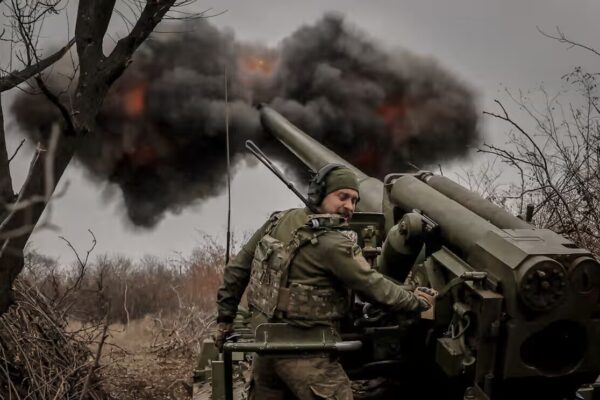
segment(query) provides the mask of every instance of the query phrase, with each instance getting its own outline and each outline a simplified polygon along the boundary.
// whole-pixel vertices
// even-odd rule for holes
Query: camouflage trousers
[[[352,400],[353,396],[349,379],[339,362],[332,360],[328,357],[312,357],[286,358],[264,355],[255,355],[252,367],[252,379],[249,390],[248,400],[288,400],[290,392],[298,400],[328,399],[335,400]]]

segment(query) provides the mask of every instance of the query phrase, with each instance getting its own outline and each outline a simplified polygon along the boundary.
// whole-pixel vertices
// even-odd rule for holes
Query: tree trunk
[[[6,145],[6,141],[4,123],[2,105],[2,98],[0,94],[0,203],[1,207],[0,212],[0,221],[2,221],[6,215],[7,211],[4,205],[13,201],[14,194],[10,172],[8,156]]]
[[[14,280],[23,268],[23,250],[35,226],[38,222],[49,200],[43,196],[52,194],[72,157],[79,139],[61,136],[54,155],[46,151],[42,151],[32,164],[18,198],[27,201],[31,199],[40,199],[29,206],[14,213],[3,219],[4,228],[0,231],[0,235],[9,235],[9,241],[0,257],[0,314],[4,313],[12,302],[11,288]],[[49,184],[50,193],[46,193],[48,175],[46,169],[46,158],[54,156],[54,167],[52,173],[53,180]],[[21,230],[18,234],[12,233]],[[0,243],[5,243],[2,239]]]
[[[87,0],[79,3],[75,29],[75,40],[71,40],[67,46],[51,56],[17,73],[10,74],[7,79],[0,79],[0,93],[10,89],[36,75],[61,57],[75,41],[79,59],[79,79],[74,100],[74,110],[67,110],[53,94],[44,90],[42,78],[40,88],[61,111],[66,121],[54,155],[50,154],[46,151],[39,152],[38,156],[31,165],[29,174],[17,198],[17,202],[38,199],[27,207],[14,213],[0,214],[0,315],[6,311],[11,303],[11,288],[14,280],[23,267],[23,250],[35,226],[38,222],[49,200],[46,196],[50,196],[81,141],[95,130],[97,116],[106,95],[111,86],[127,67],[135,50],[144,41],[173,5],[176,0],[160,0],[148,1],[128,35],[118,41],[116,47],[108,57],[103,54],[102,43],[113,12],[116,0]],[[0,199],[6,203],[14,203],[8,166],[7,162],[0,165]],[[53,169],[53,182],[47,183],[46,158],[49,156],[54,156]],[[5,138],[2,133],[0,145],[0,164],[6,157]],[[9,201],[5,200],[4,195],[9,196]],[[3,238],[9,238],[8,244]]]
[[[5,132],[1,96],[0,94],[0,208],[0,221],[4,220],[8,214],[6,206],[12,202],[14,196],[7,152]],[[8,255],[8,249],[6,249],[7,253],[0,262],[0,313],[6,310],[11,301],[10,290],[13,280],[8,278],[10,271],[21,271],[23,257],[13,257]],[[4,245],[4,241],[0,239],[0,248]],[[11,285],[5,285],[8,281]],[[21,264],[19,266],[19,260],[21,260]]]

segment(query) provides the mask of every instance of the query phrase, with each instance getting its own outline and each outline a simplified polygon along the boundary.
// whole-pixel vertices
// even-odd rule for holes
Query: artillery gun
[[[600,384],[594,383],[600,373],[600,265],[595,255],[550,230],[536,228],[450,180],[425,171],[388,174],[383,181],[370,177],[300,130],[271,108],[263,105],[260,109],[262,126],[313,171],[328,163],[345,164],[359,177],[361,198],[351,224],[366,258],[385,275],[410,287],[429,286],[440,292],[433,313],[427,316],[396,314],[368,303],[368,299],[356,298],[353,311],[342,326],[342,343],[321,342],[331,351],[352,350],[338,354],[351,379],[387,383],[376,390],[364,390],[364,398],[397,398],[502,400],[509,399],[600,399]],[[226,344],[226,365],[231,363],[231,354],[242,351],[264,351],[270,344],[257,338],[249,344]],[[272,346],[291,352],[303,346],[309,351],[310,346],[297,337]],[[386,384],[397,395],[386,397]],[[219,383],[220,376],[213,376],[213,382]],[[225,389],[232,384],[228,377]]]

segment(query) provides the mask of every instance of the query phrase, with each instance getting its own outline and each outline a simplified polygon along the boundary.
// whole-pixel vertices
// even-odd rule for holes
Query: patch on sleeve
[[[351,240],[353,244],[356,244],[357,242],[358,237],[356,232],[352,230],[346,230],[340,230],[338,231],[347,238]]]

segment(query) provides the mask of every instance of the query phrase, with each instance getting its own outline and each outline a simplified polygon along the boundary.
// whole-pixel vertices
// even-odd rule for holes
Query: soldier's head
[[[314,178],[310,182],[308,194],[309,201],[317,208],[320,213],[336,213],[345,216],[349,222],[356,207],[359,197],[359,187],[356,175],[348,168],[340,164],[327,164],[318,171]]]

